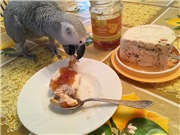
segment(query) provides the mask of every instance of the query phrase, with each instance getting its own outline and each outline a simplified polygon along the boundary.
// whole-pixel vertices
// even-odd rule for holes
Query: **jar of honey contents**
[[[90,0],[90,4],[91,4],[90,8],[91,20],[92,27],[93,41],[94,46],[100,49],[107,50],[111,50],[119,46],[120,36],[121,38],[122,19],[122,8],[123,8],[120,0],[101,0],[93,1],[95,0]]]

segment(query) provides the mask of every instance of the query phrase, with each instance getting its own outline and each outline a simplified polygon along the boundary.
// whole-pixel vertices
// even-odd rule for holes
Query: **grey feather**
[[[46,36],[52,39],[56,40],[64,46],[69,45],[73,45],[80,46],[84,44],[86,40],[86,31],[83,24],[82,23],[79,19],[79,18],[73,15],[71,15],[60,10],[61,9],[57,6],[56,2],[50,1],[11,1],[7,6],[4,12],[5,27],[6,29],[7,34],[17,43],[19,43],[23,42],[28,38],[38,38],[44,36]]]

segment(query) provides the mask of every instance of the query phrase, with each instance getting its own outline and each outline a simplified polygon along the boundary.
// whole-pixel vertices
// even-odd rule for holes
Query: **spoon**
[[[177,60],[180,60],[180,55],[174,56],[175,55],[170,55],[170,58]]]
[[[50,100],[51,103],[57,107],[67,110],[72,110],[78,108],[83,105],[84,105],[85,102],[94,101],[107,102],[113,104],[121,105],[130,107],[135,108],[144,109],[151,106],[153,103],[152,101],[146,100],[138,100],[134,101],[130,100],[116,100],[112,99],[98,98],[90,98],[83,100],[81,100],[78,98],[75,99],[79,102],[78,103],[76,106],[68,107],[67,108],[63,107],[58,103],[53,101],[53,100]],[[58,100],[54,99],[55,100],[57,101]]]

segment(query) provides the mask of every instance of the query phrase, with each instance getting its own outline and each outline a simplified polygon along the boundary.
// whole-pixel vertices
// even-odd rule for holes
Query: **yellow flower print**
[[[180,15],[176,15],[179,17],[177,18],[171,18],[166,20],[166,23],[176,28],[173,29],[178,30],[180,30]]]
[[[180,18],[172,18],[166,21],[169,25],[174,26],[180,26]],[[179,21],[179,25],[178,23]]]

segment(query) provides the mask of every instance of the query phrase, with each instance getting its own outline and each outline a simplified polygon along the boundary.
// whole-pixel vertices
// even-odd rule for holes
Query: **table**
[[[17,98],[23,86],[27,81],[33,75],[41,69],[46,66],[59,60],[55,57],[52,58],[50,51],[43,45],[48,42],[46,37],[37,40],[27,41],[26,45],[30,48],[33,53],[37,54],[37,63],[21,58],[11,58],[5,57],[1,54],[1,87],[0,94],[1,92],[0,103],[1,109],[0,113],[1,119],[1,131],[2,135],[16,135],[32,134],[23,126],[18,117],[16,112]],[[86,47],[86,51],[84,57],[94,59],[102,62],[114,69],[118,75],[122,82],[123,90],[123,95],[134,94],[141,99],[150,99],[154,101],[154,105],[147,110],[150,112],[154,112],[161,116],[165,119],[168,119],[168,131],[170,135],[176,135],[180,134],[180,76],[173,80],[167,82],[157,83],[145,83],[132,80],[122,75],[116,71],[113,67],[111,60],[111,55],[114,50],[108,51],[99,50],[92,45],[94,44],[90,44]],[[159,24],[164,25],[171,28],[176,32],[177,38],[173,45],[180,49],[180,24],[175,22],[180,22],[180,3],[179,1],[168,0],[164,1],[144,0],[123,0],[123,12],[122,21],[123,25],[122,32],[123,33],[128,29],[134,26],[146,24]],[[83,9],[83,11],[79,10],[79,12],[69,12],[71,13],[80,16],[87,30],[87,33],[91,33],[90,17],[87,9]],[[8,41],[8,45],[14,44],[11,40],[7,38],[4,27],[3,19],[1,17],[0,27],[1,25],[1,44]],[[65,60],[67,56],[61,48],[60,49],[61,55],[62,53]],[[74,3],[69,3],[73,8]]]

